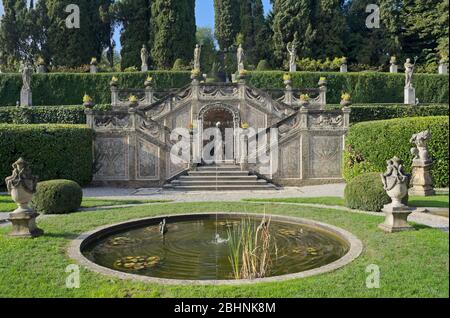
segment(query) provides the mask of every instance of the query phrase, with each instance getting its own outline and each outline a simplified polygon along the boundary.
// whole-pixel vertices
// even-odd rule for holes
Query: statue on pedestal
[[[27,60],[23,66],[22,71],[21,69],[22,75],[22,83],[23,81],[20,97],[20,106],[26,107],[32,105],[32,94],[31,85],[32,79],[33,69],[29,62]]]
[[[145,43],[142,47],[141,52],[141,60],[142,64],[141,67],[141,71],[145,72],[148,71],[148,62],[149,54],[147,49],[145,45]]]
[[[10,193],[13,200],[18,206],[16,210],[9,214],[9,221],[12,223],[13,229],[10,235],[12,236],[25,237],[34,237],[42,235],[43,231],[36,226],[35,219],[39,214],[29,207],[29,203],[31,202],[33,195],[36,191],[36,187],[38,179],[37,177],[32,175],[31,171],[27,162],[21,158],[12,165],[13,169],[12,175],[6,178],[5,181],[9,193]]]
[[[413,75],[415,70],[415,64],[411,63],[411,59],[409,57],[406,61],[405,65],[404,63],[405,71],[405,88],[411,88],[413,87],[412,84]]]
[[[198,43],[194,51],[194,69],[197,70],[201,70],[201,47]]]
[[[297,47],[294,41],[293,43],[292,41],[291,48],[289,43],[287,46],[287,50],[289,54],[290,57],[289,62],[289,71],[292,72],[296,72],[297,67],[296,63],[297,57]]]
[[[435,195],[435,191],[433,185],[433,181],[431,172],[433,163],[430,157],[428,150],[427,143],[432,137],[431,133],[427,130],[413,135],[410,142],[416,145],[416,147],[412,148],[411,152],[414,156],[412,167],[412,174],[410,194],[418,196],[430,196]]]
[[[242,44],[240,44],[237,51],[237,56],[238,72],[244,71],[245,69],[244,63],[245,55],[244,48],[243,50]]]

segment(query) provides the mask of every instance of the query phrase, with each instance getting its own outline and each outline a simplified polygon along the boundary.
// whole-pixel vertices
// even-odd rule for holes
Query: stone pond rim
[[[94,230],[82,234],[76,239],[72,241],[69,247],[68,252],[69,257],[74,260],[78,264],[94,272],[107,276],[124,280],[133,280],[131,281],[168,285],[244,285],[248,284],[277,282],[298,279],[331,272],[340,268],[352,262],[362,254],[363,248],[362,242],[353,234],[345,230],[335,226],[308,219],[287,216],[271,215],[265,215],[275,221],[295,223],[299,225],[313,226],[336,236],[347,243],[349,247],[348,252],[341,258],[333,262],[317,268],[297,273],[250,280],[246,279],[236,280],[190,280],[168,279],[126,273],[107,268],[99,265],[91,261],[83,255],[83,251],[86,246],[107,236],[127,230],[134,229],[147,225],[156,225],[164,219],[169,219],[177,221],[197,220],[200,217],[216,217],[216,215],[236,217],[245,217],[249,216],[260,217],[263,215],[256,213],[206,212],[208,213],[193,213],[158,216],[131,220],[111,225],[103,226]]]

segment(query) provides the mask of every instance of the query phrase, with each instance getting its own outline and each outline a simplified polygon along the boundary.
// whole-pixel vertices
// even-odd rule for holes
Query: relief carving
[[[128,142],[127,138],[100,138],[95,141],[95,159],[96,157],[95,167],[96,173],[95,178],[98,180],[128,180]]]

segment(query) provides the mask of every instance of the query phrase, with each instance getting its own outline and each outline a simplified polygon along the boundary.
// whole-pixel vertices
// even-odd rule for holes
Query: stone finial
[[[5,181],[8,190],[13,200],[19,207],[9,215],[9,221],[13,224],[13,229],[10,235],[12,236],[27,237],[35,237],[43,234],[43,231],[36,227],[35,218],[40,215],[35,212],[29,207],[29,203],[31,202],[33,195],[36,191],[36,188],[38,177],[32,175],[31,170],[27,162],[21,158],[12,165],[13,169],[12,175],[6,178]]]
[[[410,194],[418,196],[431,196],[435,194],[435,191],[433,187],[432,171],[432,167],[433,163],[428,151],[428,141],[431,140],[432,136],[431,132],[427,130],[413,135],[410,141],[412,143],[416,146],[411,149],[411,153],[415,156],[413,160],[412,167],[412,174]]]
[[[404,171],[402,162],[397,156],[387,161],[387,171],[381,175],[383,185],[386,192],[392,201],[390,204],[384,206],[383,211],[386,215],[385,222],[378,227],[389,233],[414,229],[407,223],[407,219],[413,210],[403,203],[404,200],[408,194],[408,190],[410,175]]]

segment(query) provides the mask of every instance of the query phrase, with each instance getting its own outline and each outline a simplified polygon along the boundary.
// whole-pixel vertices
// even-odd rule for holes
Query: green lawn
[[[11,238],[6,235],[10,230],[9,226],[0,228],[0,297],[214,297],[449,297],[449,235],[439,230],[417,226],[418,231],[387,235],[376,227],[383,221],[383,217],[325,209],[274,204],[218,203],[205,203],[158,204],[129,208],[125,210],[118,208],[100,212],[83,212],[46,218],[38,221],[39,226],[45,230],[46,235],[33,240]],[[105,225],[136,218],[176,213],[193,212],[212,212],[210,211],[235,212],[270,213],[308,218],[331,224],[345,229],[353,233],[362,240],[364,247],[363,255],[352,263],[334,272],[308,278],[281,282],[241,286],[167,286],[125,281],[96,274],[85,269],[81,269],[81,287],[77,289],[66,289],[65,282],[67,275],[65,271],[66,266],[73,263],[66,255],[66,250],[71,240],[81,233]],[[372,264],[378,265],[381,272],[381,289],[366,289],[366,267]]]
[[[163,203],[171,201],[169,200],[113,200],[115,199],[106,200],[91,198],[84,198],[82,202],[82,208],[91,208],[108,206],[112,206],[134,204],[157,203]],[[11,212],[18,207],[11,199],[10,195],[0,195],[0,212]]]
[[[293,203],[314,204],[318,204],[330,206],[345,206],[344,198],[334,197],[319,197],[317,198],[286,198],[264,199],[246,199],[243,201],[260,202],[276,202]],[[449,208],[449,195],[438,195],[430,197],[419,197],[413,196],[409,198],[409,205],[412,207],[426,207]]]

